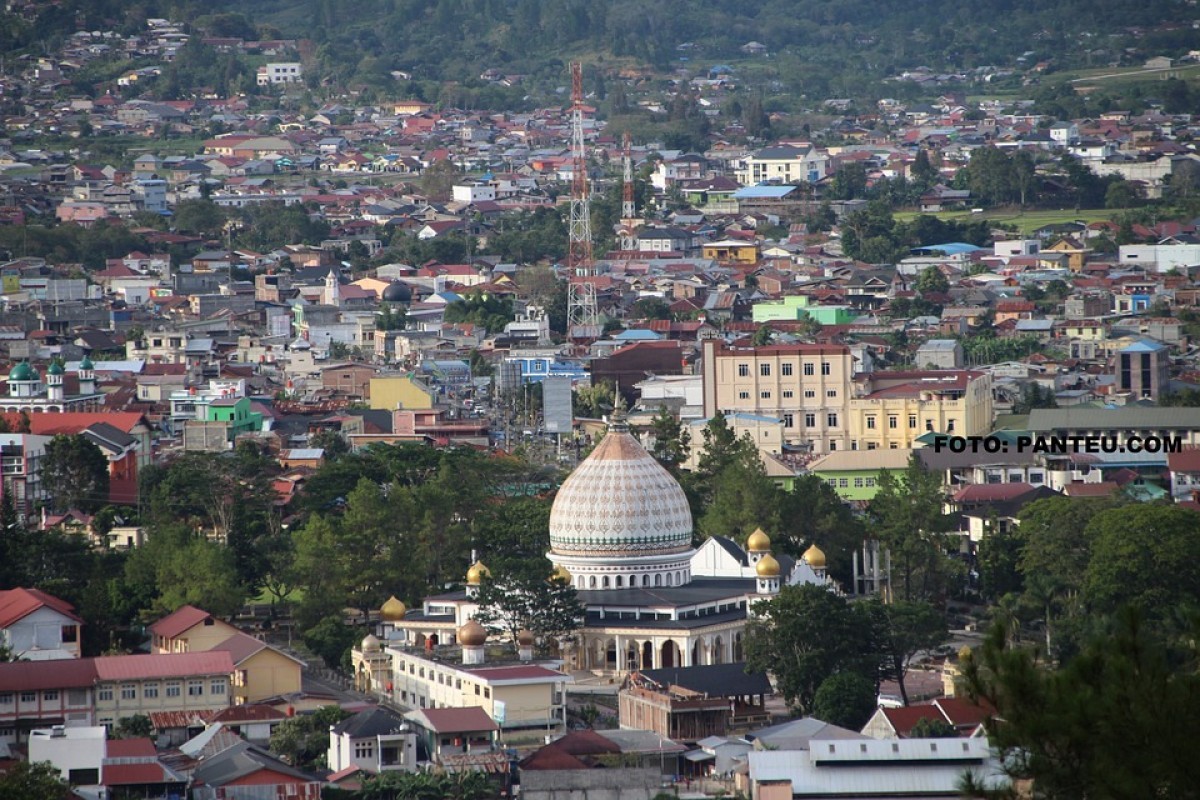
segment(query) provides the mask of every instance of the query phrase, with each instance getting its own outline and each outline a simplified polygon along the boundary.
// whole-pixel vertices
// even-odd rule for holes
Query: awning
[[[715,760],[715,754],[710,753],[699,749],[684,753],[684,758],[689,761],[694,762],[699,762],[709,760]]]

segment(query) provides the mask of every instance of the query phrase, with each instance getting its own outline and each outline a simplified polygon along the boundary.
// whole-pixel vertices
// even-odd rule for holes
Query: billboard
[[[562,434],[570,434],[573,427],[573,405],[572,380],[570,376],[547,376],[542,384],[544,417],[545,429],[547,433]]]

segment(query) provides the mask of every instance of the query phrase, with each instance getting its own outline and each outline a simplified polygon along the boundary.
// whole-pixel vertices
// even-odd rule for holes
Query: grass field
[[[1092,222],[1109,220],[1122,211],[1118,209],[1089,209],[1037,210],[991,209],[977,214],[966,211],[950,211],[931,214],[922,214],[916,211],[896,212],[893,217],[899,221],[909,221],[918,216],[932,216],[945,221],[974,221],[982,219],[998,223],[1015,224],[1021,234],[1027,234],[1044,226],[1078,221],[1087,224]]]

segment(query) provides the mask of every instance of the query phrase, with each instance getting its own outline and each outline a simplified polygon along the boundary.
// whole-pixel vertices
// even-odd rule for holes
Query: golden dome
[[[555,566],[551,576],[552,580],[557,580],[568,583],[572,581],[571,573],[563,566],[560,564]]]
[[[517,633],[517,641],[519,645],[526,646],[532,646],[535,641],[535,636],[531,630],[523,629]]]
[[[466,576],[467,584],[475,586],[479,585],[484,577],[491,578],[490,570],[484,565],[482,561],[476,561],[469,569]]]
[[[380,615],[382,620],[391,622],[403,620],[407,612],[406,605],[393,595],[383,604],[380,610]]]
[[[379,652],[381,648],[380,640],[374,634],[369,634],[362,639],[360,646],[361,652]]]
[[[805,552],[802,557],[805,562],[811,567],[815,569],[820,568],[822,569],[826,567],[826,557],[823,551],[813,543]]]
[[[972,658],[973,652],[969,645],[965,645],[959,649],[957,654],[960,661],[964,661]]]
[[[778,561],[768,553],[760,559],[755,568],[756,574],[760,577],[778,577],[781,573],[781,569]]]
[[[759,527],[747,538],[747,551],[753,553],[769,552],[771,545],[771,541],[767,534]]]
[[[465,646],[480,646],[484,644],[488,635],[486,629],[476,620],[473,618],[457,629],[457,639],[459,644]]]

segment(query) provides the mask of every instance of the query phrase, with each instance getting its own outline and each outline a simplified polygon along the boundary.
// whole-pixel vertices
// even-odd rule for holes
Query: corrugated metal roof
[[[194,653],[153,654],[99,657],[95,661],[97,677],[102,681],[135,680],[206,675],[230,675],[234,670],[234,664],[228,651],[206,651]]]
[[[1118,408],[1083,408],[1035,409],[1030,412],[1028,426],[1031,432],[1047,432],[1057,430],[1133,430],[1137,431],[1171,429],[1200,430],[1200,409],[1179,407],[1154,408],[1138,406]]]

